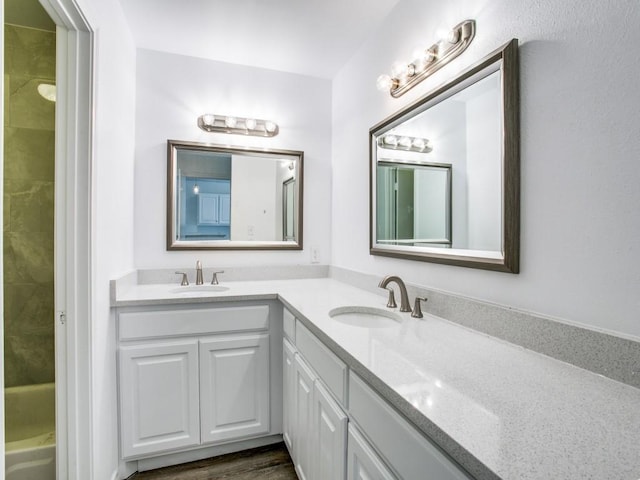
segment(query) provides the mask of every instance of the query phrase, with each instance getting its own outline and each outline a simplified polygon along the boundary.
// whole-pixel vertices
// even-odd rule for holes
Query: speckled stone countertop
[[[579,479],[640,480],[640,390],[428,314],[418,320],[401,313],[402,322],[385,328],[366,328],[348,325],[331,318],[328,313],[334,307],[356,305],[385,308],[386,298],[328,278],[324,279],[224,282],[229,289],[223,292],[199,292],[174,285],[134,285],[116,290],[112,305],[116,307],[271,299],[279,298],[292,312],[358,374],[477,479]]]

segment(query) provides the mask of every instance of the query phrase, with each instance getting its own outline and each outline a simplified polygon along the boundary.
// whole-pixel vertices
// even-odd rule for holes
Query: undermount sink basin
[[[386,328],[398,326],[401,321],[401,316],[394,312],[380,308],[361,306],[345,306],[335,308],[329,311],[329,316],[337,321],[348,325],[369,328]]]
[[[174,294],[189,295],[201,294],[219,292],[223,292],[229,290],[229,287],[225,286],[217,285],[199,285],[195,286],[182,286],[169,291]]]

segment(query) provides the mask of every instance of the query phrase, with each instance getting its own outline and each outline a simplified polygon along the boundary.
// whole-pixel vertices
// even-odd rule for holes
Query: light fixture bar
[[[430,153],[433,149],[428,139],[417,137],[402,136],[402,135],[387,134],[377,139],[377,145],[381,148],[393,150],[408,151],[424,153]]]
[[[205,114],[198,117],[197,123],[199,128],[205,131],[230,134],[245,135],[268,137],[275,137],[279,132],[279,127],[274,121],[252,118],[248,118],[210,114]]]
[[[465,51],[472,41],[475,35],[475,20],[465,20],[454,27],[445,38],[438,41],[430,47],[419,53],[418,58],[414,58],[411,62],[404,66],[399,74],[395,73],[393,76],[381,75],[377,82],[379,88],[384,90],[388,89],[392,97],[397,98],[402,95]]]

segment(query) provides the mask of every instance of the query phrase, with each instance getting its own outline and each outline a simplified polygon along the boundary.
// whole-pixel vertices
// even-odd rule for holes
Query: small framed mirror
[[[519,94],[517,43],[515,39],[443,85],[370,129],[370,254],[516,273],[519,269]]]
[[[167,193],[167,250],[222,249],[245,249],[260,250],[281,249],[302,250],[303,200],[303,151],[257,149],[168,140]]]

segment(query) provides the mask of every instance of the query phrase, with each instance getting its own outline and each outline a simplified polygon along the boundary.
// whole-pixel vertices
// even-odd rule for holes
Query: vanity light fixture
[[[471,43],[475,35],[475,20],[466,20],[455,26],[447,35],[446,38],[440,40],[427,49],[419,49],[413,53],[413,58],[410,63],[396,62],[391,69],[391,75],[384,74],[379,76],[376,82],[377,88],[382,91],[388,90],[392,97],[397,98],[404,94],[423,80],[441,68],[462,53]]]
[[[198,117],[197,123],[199,128],[205,131],[211,132],[268,137],[273,137],[279,133],[279,127],[274,121],[251,118],[247,118],[209,114],[205,114]]]
[[[377,139],[377,144],[380,148],[426,153],[430,153],[433,149],[433,148],[428,139],[416,137],[404,136],[405,135],[400,136],[392,134],[387,134]]]

